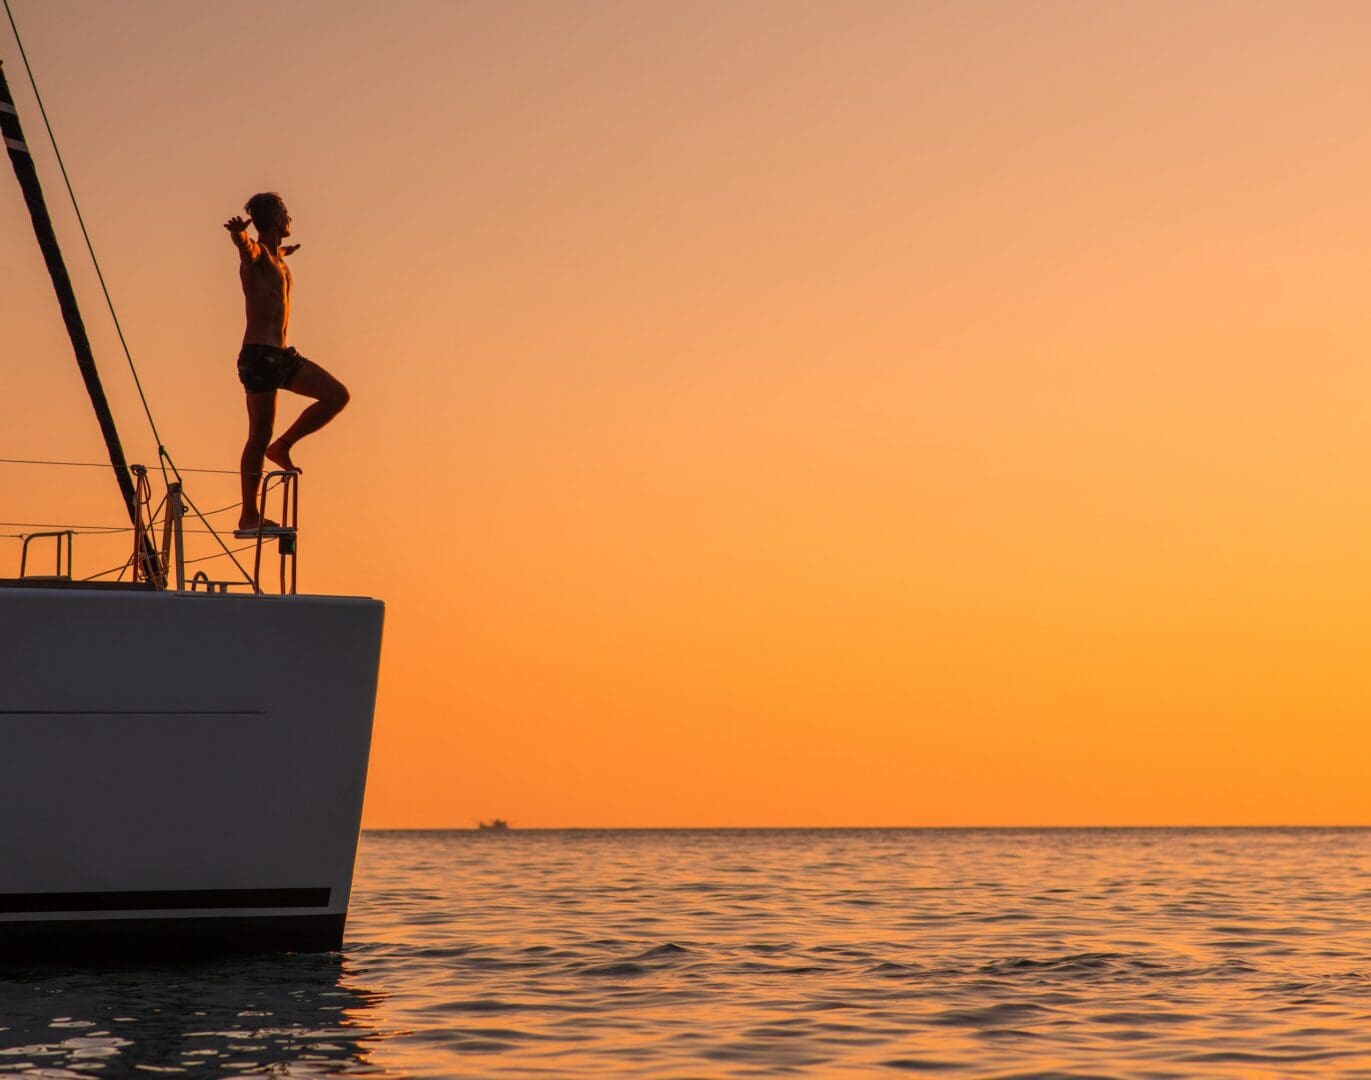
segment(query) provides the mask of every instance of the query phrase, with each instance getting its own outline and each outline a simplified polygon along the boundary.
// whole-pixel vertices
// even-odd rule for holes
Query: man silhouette
[[[240,254],[239,273],[246,305],[246,328],[237,364],[239,377],[245,391],[249,428],[240,463],[242,502],[238,533],[255,535],[259,527],[272,529],[277,523],[259,520],[258,494],[264,457],[283,469],[297,469],[290,454],[297,441],[331,421],[349,401],[349,391],[333,376],[286,344],[293,279],[285,259],[300,247],[299,243],[282,247],[280,242],[291,235],[291,218],[280,195],[272,192],[256,193],[244,206],[259,236],[255,242],[246,235],[247,221],[236,215],[224,224]],[[271,443],[275,417],[276,395],[279,388],[314,399],[280,438]]]

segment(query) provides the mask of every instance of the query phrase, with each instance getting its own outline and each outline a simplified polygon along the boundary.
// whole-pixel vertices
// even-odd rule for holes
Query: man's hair
[[[283,198],[276,192],[262,192],[254,195],[247,201],[244,208],[255,225],[260,228],[269,212],[283,204]]]

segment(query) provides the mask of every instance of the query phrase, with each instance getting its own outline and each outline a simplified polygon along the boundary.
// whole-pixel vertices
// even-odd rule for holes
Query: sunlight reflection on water
[[[203,1076],[259,1073],[300,1076],[374,1073],[401,1076],[599,1076],[843,1075],[892,1071],[950,1076],[1371,1076],[1371,866],[1371,833],[1361,830],[798,831],[382,833],[364,835],[345,953],[87,973],[11,972],[0,975],[0,1070],[43,1076],[119,1075],[131,1070]]]

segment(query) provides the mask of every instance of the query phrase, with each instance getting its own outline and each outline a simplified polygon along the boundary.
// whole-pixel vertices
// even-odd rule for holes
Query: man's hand
[[[291,255],[301,247],[301,244],[298,243],[285,246],[281,249],[283,255],[287,256]]]
[[[247,229],[249,222],[242,217],[235,215],[228,220],[224,226],[231,234],[243,233]]]

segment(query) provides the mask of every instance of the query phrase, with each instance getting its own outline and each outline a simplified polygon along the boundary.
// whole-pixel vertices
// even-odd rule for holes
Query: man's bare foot
[[[242,517],[237,527],[237,532],[256,532],[259,527],[259,521],[262,528],[266,529],[279,528],[279,524],[269,518],[262,519]]]
[[[290,455],[290,447],[282,444],[280,439],[268,446],[265,452],[266,458],[283,469],[302,472],[293,462]]]
[[[263,518],[256,520],[240,519],[240,523],[234,534],[236,539],[253,539],[257,537],[259,532],[264,535],[279,535],[275,530],[280,530],[280,525],[269,518]]]

